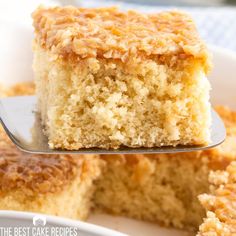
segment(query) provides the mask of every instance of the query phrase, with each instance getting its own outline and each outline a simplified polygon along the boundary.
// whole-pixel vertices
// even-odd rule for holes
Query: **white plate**
[[[28,21],[10,20],[1,17],[1,12],[0,11],[0,35],[1,33],[0,42],[1,47],[0,50],[0,83],[7,85],[11,85],[17,82],[32,80],[33,76],[31,67],[32,61],[31,45],[32,33],[30,18],[29,16]],[[212,91],[212,100],[213,104],[218,104],[227,105],[236,110],[236,54],[229,51],[212,46],[211,49],[213,54],[214,66],[213,71],[209,77],[213,88]],[[95,214],[90,217],[88,221],[92,223],[108,227],[135,236],[144,236],[142,235],[155,236],[161,235],[170,236],[180,236],[188,235],[181,231],[166,229],[162,228],[155,224],[129,219],[122,217],[116,217],[103,214]],[[64,222],[68,222],[67,220],[63,220]]]
[[[8,228],[15,227],[35,227],[42,226],[45,231],[45,227],[50,228],[62,228],[69,227],[75,229],[78,235],[79,236],[127,236],[127,235],[99,226],[79,221],[71,220],[59,217],[51,216],[40,214],[23,212],[15,211],[0,211],[0,227]],[[42,223],[37,223],[38,220],[41,220]],[[1,236],[1,230],[0,233]]]

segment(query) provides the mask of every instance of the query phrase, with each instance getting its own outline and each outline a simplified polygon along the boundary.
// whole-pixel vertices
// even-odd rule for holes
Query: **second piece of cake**
[[[151,15],[143,14],[132,11],[122,12],[114,8],[90,9],[83,9],[71,7],[64,7],[46,8],[40,7],[33,14],[35,31],[34,50],[34,69],[38,100],[38,107],[49,141],[50,148],[62,148],[74,150],[86,147],[117,148],[122,145],[133,147],[149,147],[169,145],[199,145],[208,143],[210,139],[209,129],[210,125],[209,83],[205,76],[210,66],[208,53],[204,44],[199,37],[192,19],[188,15],[178,12],[165,12]]]

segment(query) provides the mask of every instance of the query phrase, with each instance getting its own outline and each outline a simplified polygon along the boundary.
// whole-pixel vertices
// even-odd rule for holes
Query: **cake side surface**
[[[101,179],[96,182],[97,187],[94,198],[96,206],[95,210],[117,215],[122,215],[141,220],[157,223],[163,226],[191,230],[195,230],[201,222],[204,215],[204,210],[198,202],[197,197],[200,193],[207,192],[209,186],[207,181],[209,170],[207,163],[204,163],[204,159],[198,158],[192,155],[186,155],[179,156],[168,156],[164,155],[160,156],[148,156],[144,155],[136,156],[123,156],[103,157],[107,163],[107,167]]]
[[[209,187],[208,176],[211,171],[224,170],[232,161],[236,160],[236,147],[235,143],[236,137],[236,121],[235,123],[236,113],[225,107],[219,106],[214,108],[224,120],[227,131],[227,137],[226,142],[215,148],[205,151],[198,152],[174,154],[142,155],[131,155],[101,156],[107,163],[104,173],[102,178],[96,181],[97,188],[94,198],[98,211],[103,211],[118,215],[122,215],[144,220],[161,223],[166,226],[171,226],[193,230],[197,230],[205,215],[205,211],[198,200],[198,195],[204,193],[209,193]]]

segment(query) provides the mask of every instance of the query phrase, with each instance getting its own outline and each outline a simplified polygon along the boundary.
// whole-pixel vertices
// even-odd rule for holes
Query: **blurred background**
[[[236,0],[134,0],[126,1],[124,0],[124,2],[130,2],[154,4],[162,4],[164,5],[169,4],[169,5],[173,4],[184,5],[201,5],[205,6],[214,5],[231,4],[236,4]]]
[[[180,5],[185,6],[183,5],[194,6],[213,6],[232,5],[236,5],[236,0],[115,0],[118,2],[123,2],[140,4],[159,5]],[[76,4],[79,2],[76,0],[62,0],[63,3],[67,3],[69,2],[73,4],[73,3]],[[83,4],[82,2],[86,2],[86,0],[82,1],[83,0],[79,1]]]
[[[117,5],[123,9],[134,9],[145,12],[157,12],[162,10],[177,9],[186,11],[192,15],[198,27],[199,32],[203,38],[207,43],[225,48],[230,50],[236,52],[236,0],[79,0],[61,0],[60,2],[65,5],[79,5],[85,7],[96,7]]]

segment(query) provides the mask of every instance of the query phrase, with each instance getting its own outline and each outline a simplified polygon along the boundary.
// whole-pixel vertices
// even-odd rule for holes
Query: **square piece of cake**
[[[143,14],[132,11],[122,12],[115,8],[102,8],[90,9],[70,7],[59,7],[49,8],[39,7],[33,14],[35,32],[34,47],[34,70],[38,100],[38,107],[45,130],[51,148],[60,148],[72,150],[94,147],[107,148],[118,148],[122,145],[132,147],[149,147],[185,145],[201,145],[210,142],[210,125],[211,121],[209,97],[210,84],[205,76],[210,68],[209,55],[205,45],[199,36],[191,17],[184,13],[174,11],[155,14]]]

